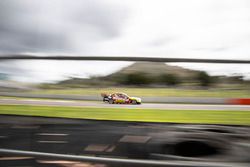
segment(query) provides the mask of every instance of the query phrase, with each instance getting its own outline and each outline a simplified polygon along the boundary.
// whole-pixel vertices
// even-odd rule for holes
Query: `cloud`
[[[109,38],[115,37],[120,35],[123,24],[126,19],[128,15],[126,8],[123,8],[118,6],[112,5],[108,5],[103,3],[90,0],[86,0],[80,7],[80,9],[75,13],[73,13],[72,20],[76,21],[76,23],[77,23],[84,28],[84,26],[90,26],[98,35],[99,36]]]
[[[127,15],[127,11],[113,5],[96,0],[79,0],[73,3],[68,0],[52,0],[54,1],[46,0],[41,1],[27,0],[2,0],[0,3],[0,53],[15,53],[26,52],[49,53],[74,53],[82,51],[83,55],[85,50],[88,54],[88,49],[94,47],[98,42],[119,36],[120,34],[121,27],[125,20]]]
[[[61,48],[66,47],[66,41],[64,37],[58,32],[52,32],[44,30],[43,26],[50,26],[48,25],[44,25],[39,27],[39,21],[37,17],[37,13],[35,11],[28,9],[30,8],[24,4],[29,2],[25,0],[23,4],[18,1],[10,1],[4,0],[0,2],[0,21],[1,19],[0,26],[0,53],[9,53],[32,52],[50,52],[54,50],[59,51]]]
[[[73,2],[70,0],[44,0],[40,1],[28,0],[0,0],[0,54],[30,53],[53,54],[77,54],[88,55],[95,54],[102,42],[114,39],[122,35],[121,33],[129,12],[127,8],[116,3],[105,0],[76,0]],[[71,76],[78,75],[82,77],[87,77],[94,72],[102,75],[104,70],[106,72],[115,70],[119,65],[113,65],[108,68],[103,69],[99,64],[94,62],[75,62],[75,63],[50,61],[52,62],[36,61],[5,61],[0,63],[0,71],[10,75],[10,78],[18,81],[39,82],[55,81]],[[100,66],[93,71],[95,65]],[[120,63],[122,68],[122,63]],[[92,63],[93,65],[89,67]]]
[[[216,47],[218,48],[215,47],[213,48],[194,48],[193,50],[197,51],[201,51],[214,52],[222,52],[227,50],[231,47]]]
[[[64,54],[110,56],[146,56],[169,57],[196,58],[245,59],[250,59],[250,50],[249,46],[250,42],[250,5],[249,1],[243,0],[188,0],[128,0],[124,1],[108,0],[70,0],[0,0],[0,53],[39,53],[51,55],[54,54]],[[13,67],[23,69],[31,64],[17,63]],[[249,69],[242,67],[246,71],[249,73]],[[204,69],[209,70],[208,66]],[[110,66],[114,65],[110,62]]]
[[[175,40],[175,38],[169,37],[167,38],[160,38],[152,40],[146,43],[146,46],[156,47],[160,47],[165,46]]]

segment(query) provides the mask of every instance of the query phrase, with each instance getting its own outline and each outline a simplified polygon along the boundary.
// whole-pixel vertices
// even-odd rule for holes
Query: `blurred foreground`
[[[200,125],[188,124],[172,124],[124,122],[94,121],[52,118],[13,116],[6,116],[2,115],[0,120],[1,132],[0,144],[1,148],[24,150],[71,155],[88,155],[96,157],[110,157],[126,159],[148,159],[166,162],[167,166],[217,166],[245,166],[249,165],[250,157],[248,153],[250,150],[249,126]],[[1,166],[40,166],[44,167],[51,166],[101,166],[97,163],[88,163],[68,161],[59,158],[53,159],[49,159],[32,157],[16,156],[5,154],[1,154],[0,162]],[[124,166],[120,163],[116,164],[106,164],[103,166]],[[138,167],[143,165],[134,165]],[[131,164],[127,166],[135,166]]]

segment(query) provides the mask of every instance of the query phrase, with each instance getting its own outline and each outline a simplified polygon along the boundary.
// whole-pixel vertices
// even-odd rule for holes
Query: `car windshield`
[[[0,0],[0,167],[114,167],[127,166],[131,167],[178,166],[237,167],[250,166],[250,59],[250,2],[245,0],[130,0],[123,1],[109,0]]]
[[[117,95],[120,97],[125,98],[129,97],[126,95],[127,94],[121,93]]]

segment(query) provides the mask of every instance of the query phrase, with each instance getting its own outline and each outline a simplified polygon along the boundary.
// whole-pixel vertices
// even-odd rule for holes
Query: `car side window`
[[[123,98],[122,99],[125,97],[121,94],[117,94],[118,99],[119,98]]]

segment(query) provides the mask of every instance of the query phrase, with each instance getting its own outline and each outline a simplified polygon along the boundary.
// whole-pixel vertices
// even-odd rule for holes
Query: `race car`
[[[113,93],[111,94],[101,93],[101,95],[103,98],[103,102],[108,102],[110,104],[141,104],[141,98],[135,97],[131,97],[124,93]]]

